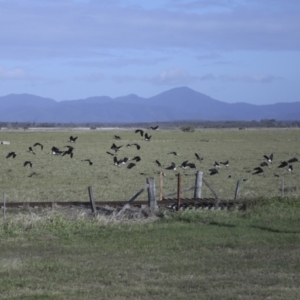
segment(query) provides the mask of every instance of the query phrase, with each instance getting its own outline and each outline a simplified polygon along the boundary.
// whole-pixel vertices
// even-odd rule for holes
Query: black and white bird
[[[73,158],[73,153],[74,147],[70,146],[64,146],[68,148],[68,150],[64,151],[63,150],[62,156],[69,155],[70,155],[71,158]]]
[[[227,167],[229,166],[229,161],[228,160],[224,162],[220,162],[220,164],[222,164]]]
[[[289,164],[288,171],[292,173],[293,171],[293,167],[294,166],[290,165]]]
[[[40,146],[41,150],[43,150],[43,145],[42,144],[37,142],[37,143],[34,144],[33,147]]]
[[[140,133],[140,134],[143,138],[144,133],[145,132],[141,129],[137,129],[136,128],[135,133]]]
[[[264,172],[264,169],[260,167],[257,167],[253,169],[255,172],[251,174],[254,175],[259,174]]]
[[[215,161],[214,165],[212,165],[216,168],[219,168],[220,167],[219,163]]]
[[[24,167],[28,165],[30,166],[31,169],[33,165],[33,162],[31,161],[25,161],[23,165]]]
[[[209,172],[209,174],[210,176],[215,175],[219,173],[217,169],[218,168],[211,168],[213,169],[209,169],[210,174]]]
[[[16,152],[9,152],[6,157],[6,159],[10,157],[11,157],[15,158],[17,154]]]
[[[157,160],[155,160],[155,164],[156,163],[158,167],[162,167],[161,163]]]
[[[173,161],[170,166],[164,169],[169,170],[174,170],[175,171],[176,169],[176,165]]]
[[[196,159],[200,161],[204,160],[202,159],[204,158],[200,157],[197,153],[195,153]]]
[[[89,159],[85,159],[80,161],[87,161],[91,167],[93,164],[93,162]]]
[[[141,146],[139,144],[135,143],[132,144],[135,146],[136,146],[137,150],[140,150]]]
[[[274,162],[273,161],[273,154],[273,153],[269,155],[271,156],[264,155],[263,157],[270,163]]]
[[[147,134],[146,132],[144,136],[145,141],[150,141],[150,140],[152,136]]]
[[[118,160],[116,156],[114,156],[113,161],[114,161],[114,165],[117,166],[121,166],[119,165],[123,164],[123,159]]]
[[[262,167],[264,167],[268,166],[268,163],[267,162],[264,162],[260,163],[261,168]]]
[[[54,146],[51,148],[51,154],[54,155],[59,155],[63,154],[63,151],[59,150],[60,149]]]
[[[182,161],[181,168],[186,169],[188,166],[188,160],[187,160],[183,162]]]
[[[150,125],[150,129],[155,130],[157,130],[159,126],[158,125],[153,127],[151,126]]]
[[[32,148],[33,147],[28,147],[28,151],[26,151],[35,155],[35,153]]]
[[[74,143],[75,143],[78,137],[76,137],[70,136],[69,138],[69,142]]]
[[[113,143],[110,149],[114,150],[116,152],[120,150],[123,146],[124,145],[118,146],[117,146]]]

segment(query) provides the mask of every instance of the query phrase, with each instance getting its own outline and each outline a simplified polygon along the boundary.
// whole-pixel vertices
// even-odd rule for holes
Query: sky
[[[147,98],[176,87],[185,86],[218,100],[229,103],[244,102],[258,105],[285,102],[300,102],[300,0],[103,0],[0,0],[0,96],[26,93],[53,99],[57,101],[81,99],[96,96],[108,96],[113,98],[133,94]]]

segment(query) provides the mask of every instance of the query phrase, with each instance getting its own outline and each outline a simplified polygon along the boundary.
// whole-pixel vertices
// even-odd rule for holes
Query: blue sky
[[[57,101],[79,99],[94,96],[104,96],[116,97],[133,93],[143,97],[150,97],[175,87],[186,86],[219,100],[230,103],[245,102],[256,104],[265,104],[300,101],[299,91],[300,73],[300,0],[153,0],[149,1],[125,0],[0,0],[0,96],[15,93],[28,93],[53,99]]]

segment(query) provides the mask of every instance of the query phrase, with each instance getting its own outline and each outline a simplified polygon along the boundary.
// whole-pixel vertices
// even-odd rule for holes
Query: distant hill
[[[40,97],[28,94],[11,94],[6,96],[0,97],[0,122],[31,122],[42,123],[46,122],[57,123],[83,123],[90,122],[113,123],[158,122],[165,122],[186,120],[201,121],[248,121],[266,119],[273,119],[285,121],[294,120],[300,120],[300,102],[288,103],[278,103],[270,105],[255,105],[244,103],[235,103],[231,104],[217,100],[186,87],[180,87],[171,89],[155,96],[148,98],[143,98],[133,94],[121,97],[113,98],[105,96],[97,96],[84,99],[62,101],[58,102],[52,99]]]

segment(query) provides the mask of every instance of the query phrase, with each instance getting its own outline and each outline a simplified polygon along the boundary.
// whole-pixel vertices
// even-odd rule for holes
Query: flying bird
[[[254,170],[255,172],[251,174],[254,175],[259,174],[264,172],[263,168],[259,167],[258,167],[254,168]]]
[[[70,136],[69,141],[69,142],[74,143],[75,143],[78,137],[76,137]]]
[[[269,156],[265,155],[263,156],[268,162],[272,163],[273,161],[273,153]]]
[[[288,163],[298,162],[298,158],[295,157],[290,159],[289,158]]]
[[[119,151],[122,146],[123,148],[123,145],[119,146],[117,146],[113,143],[110,149],[114,150],[115,152]]]
[[[43,150],[43,145],[42,144],[37,142],[37,143],[34,144],[33,147],[40,146],[41,150]]]
[[[173,154],[174,156],[178,156],[178,153],[174,151],[170,151],[172,152],[168,152],[167,154]]]
[[[159,126],[158,125],[153,127],[150,126],[150,129],[155,130],[157,130]]]
[[[204,160],[202,159],[204,158],[200,157],[197,153],[195,153],[196,159],[200,161]]]
[[[229,161],[228,160],[224,162],[219,162],[222,164],[226,166],[227,168],[229,165]]]
[[[137,162],[141,160],[141,157],[139,156],[134,156],[136,157],[132,158],[132,160]]]
[[[144,131],[140,129],[136,129],[135,132],[136,133],[140,133],[140,134],[143,138],[144,132]]]
[[[155,164],[156,163],[158,167],[162,167],[161,163],[157,160],[155,160]]]
[[[116,140],[120,140],[122,138],[120,136],[116,135],[114,135],[114,137]]]
[[[93,162],[89,159],[85,159],[80,161],[87,161],[91,167],[93,164]]]
[[[35,155],[35,153],[32,148],[33,147],[28,147],[28,151],[26,151]]]
[[[277,167],[279,168],[283,168],[287,166],[288,164],[288,162],[285,161],[281,162],[281,164]]]
[[[268,166],[268,163],[267,162],[263,162],[259,164],[261,165],[259,166],[263,167]]]
[[[23,165],[24,167],[28,165],[30,166],[31,169],[33,165],[33,162],[31,161],[25,161]]]
[[[137,165],[134,163],[130,163],[127,167],[127,169],[131,169],[135,166]]]
[[[15,158],[17,154],[16,152],[9,152],[6,157],[7,158],[11,157]]]
[[[173,161],[170,166],[164,169],[169,170],[174,170],[175,171],[176,169],[176,165]]]
[[[213,169],[209,169],[209,173],[210,171],[209,175],[211,176],[219,173],[217,169],[215,168],[211,168]]]
[[[144,140],[145,138],[145,141],[150,141],[150,140],[152,136],[151,135],[149,136],[146,132],[144,138],[145,136]]]
[[[140,147],[141,148],[139,144],[135,143],[132,145],[135,145],[138,151],[139,149],[140,151]]]

